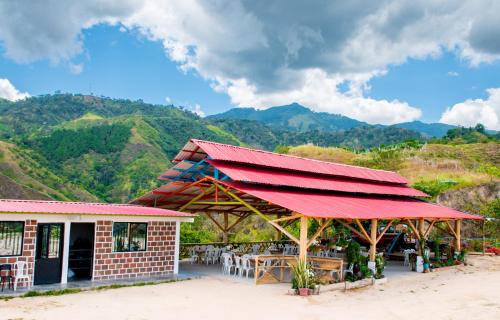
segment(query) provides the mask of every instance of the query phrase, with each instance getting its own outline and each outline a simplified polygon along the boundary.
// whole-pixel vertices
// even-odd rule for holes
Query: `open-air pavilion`
[[[330,225],[342,225],[370,246],[368,257],[373,268],[379,241],[392,226],[403,223],[411,230],[414,237],[419,240],[428,238],[433,228],[437,227],[453,237],[455,250],[461,251],[461,224],[463,219],[481,219],[481,217],[423,201],[426,194],[409,186],[405,178],[393,172],[326,162],[200,140],[191,139],[174,158],[175,165],[159,177],[166,183],[132,202],[143,205],[206,215],[222,231],[224,242],[228,242],[228,233],[242,221],[252,215],[259,216],[298,245],[298,257],[303,260],[308,259],[308,248]],[[263,272],[258,278],[264,282],[279,281],[283,279]],[[295,221],[300,221],[300,232],[297,237],[286,228]],[[320,261],[325,269],[338,267],[337,259]],[[308,235],[308,226],[314,219],[319,227]]]

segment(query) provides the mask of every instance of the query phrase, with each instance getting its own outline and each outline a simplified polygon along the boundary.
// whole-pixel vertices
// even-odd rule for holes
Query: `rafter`
[[[219,227],[222,232],[226,231],[226,229],[221,225],[220,224],[210,213],[206,213],[207,217],[215,224]]]
[[[353,227],[347,223],[341,220],[337,220],[338,222],[356,234],[362,238],[367,241],[371,244],[371,239],[366,237],[363,233],[357,230]]]
[[[413,223],[410,219],[406,219],[406,220],[408,223],[410,227],[413,231],[418,240],[422,239],[420,234]]]
[[[371,244],[372,244],[372,240],[370,236],[369,236],[367,232],[364,228],[359,219],[354,219],[355,222],[358,226],[361,231],[365,237],[369,242]]]
[[[332,223],[332,220],[329,219],[321,225],[309,240],[307,244],[307,247],[309,247],[316,238],[320,235],[322,231]]]
[[[383,236],[391,226],[393,224],[394,220],[391,220],[385,227],[379,235],[376,240],[376,243],[378,243],[381,239]]]

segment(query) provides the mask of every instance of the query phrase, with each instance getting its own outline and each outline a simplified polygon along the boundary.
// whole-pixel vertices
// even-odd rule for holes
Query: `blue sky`
[[[105,7],[101,1],[70,2],[55,0],[45,4],[20,1],[0,3],[0,97],[13,100],[57,91],[101,95],[117,98],[141,99],[151,103],[181,105],[206,115],[222,112],[236,106],[263,108],[297,102],[316,110],[340,114],[371,123],[389,124],[408,121],[441,122],[467,126],[481,122],[491,129],[500,129],[500,21],[495,15],[497,4],[484,0],[455,2],[451,0],[422,2],[415,5],[402,1],[382,1],[376,5],[369,2],[319,2],[314,4],[291,0],[285,6],[282,2],[271,0],[262,5],[254,1],[239,0],[218,2],[135,0],[109,1]]]
[[[193,107],[197,104],[201,105],[207,114],[222,112],[232,107],[230,100],[226,94],[215,92],[206,80],[202,79],[196,72],[184,72],[179,69],[177,64],[168,59],[160,42],[147,40],[136,33],[120,32],[118,27],[102,25],[84,31],[85,51],[73,61],[84,64],[82,72],[78,74],[72,73],[67,66],[60,64],[54,64],[47,60],[24,64],[19,64],[5,57],[0,58],[0,78],[7,78],[21,91],[25,91],[33,95],[52,93],[58,90],[64,92],[102,95],[115,98],[141,99],[146,102],[158,104],[171,104]],[[165,99],[170,99],[170,103]]]

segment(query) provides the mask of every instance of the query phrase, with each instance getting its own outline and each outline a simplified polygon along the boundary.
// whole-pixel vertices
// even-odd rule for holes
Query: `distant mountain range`
[[[308,108],[297,103],[293,103],[289,105],[271,107],[264,110],[259,110],[252,108],[234,108],[219,114],[208,116],[207,119],[212,120],[231,119],[256,121],[277,129],[286,130],[295,130],[301,132],[314,131],[331,132],[362,127],[377,127],[381,128],[392,126],[373,125],[344,116],[337,114],[332,114],[324,112],[315,112]],[[457,128],[456,126],[439,123],[424,123],[420,121],[409,122],[392,125],[393,127],[411,130],[419,133],[425,137],[435,137],[440,138],[444,136],[449,129]]]

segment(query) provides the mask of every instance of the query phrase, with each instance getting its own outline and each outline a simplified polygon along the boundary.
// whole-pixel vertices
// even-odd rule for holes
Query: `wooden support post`
[[[455,222],[455,242],[455,246],[457,252],[461,251],[461,219],[457,219]]]
[[[224,215],[224,223],[223,238],[223,242],[224,244],[228,244],[228,230],[229,220],[229,216],[227,212],[225,212]]]
[[[424,254],[424,249],[425,249],[420,242],[424,241],[423,242],[425,246],[425,240],[426,240],[424,236],[425,230],[425,222],[424,218],[420,218],[419,221],[418,226],[419,240],[421,240],[419,243],[419,251],[421,256],[425,255]]]
[[[299,256],[300,260],[305,262],[307,258],[307,254],[308,230],[308,218],[304,216],[301,216],[300,221],[300,227],[299,248]]]
[[[378,220],[376,219],[371,219],[371,227],[370,236],[371,240],[369,256],[369,261],[374,262],[375,260],[376,254],[377,234],[378,224]]]
[[[275,238],[276,241],[280,241],[282,238],[283,233],[278,229],[276,229],[276,233]],[[280,219],[282,215],[280,214],[282,213],[278,213],[277,215],[277,219]]]

